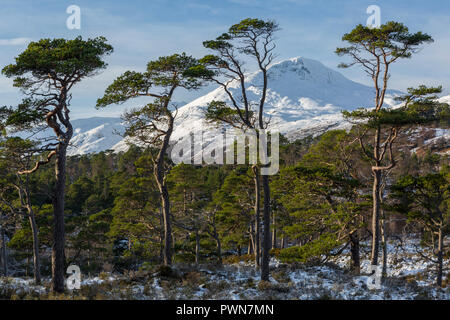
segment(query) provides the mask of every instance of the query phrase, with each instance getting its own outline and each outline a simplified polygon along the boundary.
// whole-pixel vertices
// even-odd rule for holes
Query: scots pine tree
[[[264,108],[268,86],[268,68],[275,58],[274,51],[276,47],[274,40],[274,35],[280,29],[275,21],[247,18],[230,27],[227,32],[213,40],[202,42],[205,48],[213,50],[215,54],[206,56],[200,61],[216,74],[211,80],[223,88],[229,101],[229,105],[223,101],[212,101],[209,105],[206,112],[206,118],[211,121],[227,124],[237,128],[255,133],[259,139],[261,132],[267,129],[268,121],[264,115]],[[270,194],[269,177],[261,174],[261,162],[253,167],[255,192],[256,239],[255,262],[258,267],[261,259],[261,280],[269,281],[269,252],[271,248],[271,235]],[[255,63],[262,76],[261,93],[258,101],[251,101],[246,86],[246,76],[245,62],[246,58]],[[264,196],[263,217],[262,258],[259,257],[260,218],[261,184]],[[240,86],[236,94],[232,92],[231,88],[236,83]]]
[[[164,264],[171,265],[172,261],[172,229],[169,192],[166,181],[168,170],[166,156],[169,146],[170,139],[174,129],[176,114],[176,107],[173,103],[173,95],[177,89],[195,90],[201,87],[204,79],[210,76],[211,72],[207,70],[194,58],[183,53],[162,57],[148,63],[146,71],[142,72],[127,71],[116,79],[106,90],[104,96],[97,101],[97,107],[103,107],[113,104],[120,104],[134,98],[143,97],[150,98],[150,102],[140,107],[131,109],[123,114],[126,125],[125,136],[136,141],[148,148],[156,148],[156,154],[151,158],[154,166],[153,172],[159,191],[164,223]]]
[[[55,158],[55,176],[56,180],[53,197],[54,217],[54,225],[52,255],[52,291],[59,292],[64,292],[65,258],[65,249],[64,204],[66,173],[66,155],[68,146],[73,135],[73,129],[70,119],[70,103],[72,98],[71,91],[75,85],[85,78],[91,77],[107,66],[103,58],[114,50],[103,37],[85,40],[79,37],[72,40],[60,39],[43,39],[29,44],[26,50],[17,56],[14,63],[3,68],[2,73],[6,76],[14,79],[14,86],[20,88],[25,95],[23,102],[16,107],[1,109],[6,121],[6,125],[16,130],[31,129],[41,126],[52,130],[56,138],[51,141],[42,141],[41,150],[45,154],[44,159],[36,162],[34,167],[21,173],[25,174],[34,172]]]
[[[340,56],[347,56],[352,60],[348,63],[342,63],[340,67],[346,68],[356,65],[360,66],[363,70],[373,81],[375,93],[374,106],[370,109],[361,109],[351,112],[344,112],[344,116],[348,119],[363,124],[358,139],[365,156],[370,159],[373,178],[372,242],[371,265],[378,265],[380,234],[380,223],[382,196],[382,179],[383,173],[390,170],[396,166],[396,160],[393,151],[393,145],[397,140],[400,128],[419,122],[425,121],[429,115],[434,116],[433,111],[423,113],[419,110],[423,97],[432,92],[436,92],[438,88],[430,88],[417,92],[412,89],[403,109],[388,109],[384,105],[389,83],[391,67],[396,61],[409,58],[418,51],[421,45],[432,42],[432,37],[421,32],[410,33],[408,28],[401,23],[391,21],[376,28],[359,25],[341,38],[347,43],[347,47],[337,48],[336,53]],[[428,109],[433,109],[433,105],[427,104],[432,100],[426,100]]]

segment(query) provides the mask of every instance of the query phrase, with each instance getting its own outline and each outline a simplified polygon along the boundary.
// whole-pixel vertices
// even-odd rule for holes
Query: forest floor
[[[259,272],[255,269],[252,261],[242,261],[226,264],[220,268],[209,265],[192,266],[194,265],[177,264],[171,269],[157,267],[121,275],[102,273],[99,277],[83,279],[79,290],[55,296],[49,292],[50,280],[46,278],[42,286],[34,286],[32,279],[14,278],[0,278],[0,299],[126,299],[130,300],[161,299],[223,299],[228,300],[251,299],[276,299],[287,300],[292,299],[309,300],[313,299],[328,300],[394,300],[429,299],[450,300],[450,275],[444,276],[444,289],[435,287],[436,265],[422,257],[416,250],[417,241],[412,240],[396,241],[389,242],[388,267],[388,276],[378,289],[371,289],[367,286],[369,275],[368,246],[362,246],[361,274],[357,276],[350,273],[348,269],[350,259],[347,253],[319,265],[309,264],[282,264],[276,259],[271,259],[271,275],[270,282],[259,282]],[[443,266],[448,269],[450,261],[447,256]]]

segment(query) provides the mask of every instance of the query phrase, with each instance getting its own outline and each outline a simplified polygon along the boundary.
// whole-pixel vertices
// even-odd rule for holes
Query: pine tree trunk
[[[166,185],[165,178],[164,158],[169,145],[170,138],[173,131],[174,120],[171,116],[168,123],[168,128],[165,135],[161,146],[156,159],[153,173],[159,189],[162,211],[164,227],[164,264],[169,267],[172,263],[172,229],[170,211],[170,202],[169,193]]]
[[[88,239],[88,259],[87,263],[88,267],[88,275],[90,279],[91,276],[91,253],[90,246],[90,242]]]
[[[270,212],[270,197],[269,178],[267,175],[263,175],[262,180],[264,195],[263,223],[263,239],[262,252],[261,275],[261,280],[269,281],[269,264],[270,260],[271,238],[270,222],[271,217]]]
[[[388,255],[387,244],[386,223],[386,219],[385,212],[383,208],[380,209],[381,213],[380,218],[381,216],[380,227],[381,234],[382,252],[382,278],[385,278],[387,275],[387,259]],[[383,203],[383,193],[385,185],[385,181],[382,187],[380,187],[380,193],[379,197],[381,206]],[[386,176],[385,179],[387,179]]]
[[[249,255],[253,253],[253,236],[251,233],[250,235],[248,247],[247,254]]]
[[[381,180],[381,170],[373,170],[374,177],[373,188],[373,202],[372,225],[372,241],[371,264],[374,265],[378,265],[379,250],[380,236],[380,230],[379,221],[380,219],[381,207],[380,190],[382,181]]]
[[[253,167],[255,190],[255,203],[254,207],[255,215],[255,233],[254,244],[255,264],[258,269],[260,266],[260,251],[261,253],[260,246],[261,243],[260,238],[260,228],[261,230],[260,221],[260,202],[261,188],[260,183],[259,168],[256,166]]]
[[[444,246],[443,239],[444,241],[442,226],[439,228],[438,241],[438,245],[437,260],[438,264],[437,281],[437,286],[442,287],[443,269],[443,252]]]
[[[26,184],[23,190],[24,192],[29,221],[31,227],[33,242],[33,256],[34,276],[35,284],[39,285],[41,282],[40,266],[40,262],[39,247],[40,249],[39,240],[39,230],[36,223],[34,211],[32,207],[30,194],[29,189],[29,178],[27,175],[26,180]]]
[[[40,265],[39,244],[39,237],[38,239],[39,232],[36,223],[34,213],[31,207],[28,209],[29,215],[29,221],[31,226],[33,241],[33,256],[34,272],[34,276],[35,284],[38,285],[41,283]]]
[[[196,243],[195,254],[196,252],[195,261],[196,265],[198,265],[200,260],[200,239],[198,230],[197,229],[195,233],[196,239]]]
[[[218,259],[219,265],[222,265],[223,261],[222,263],[222,255],[221,244],[220,237],[218,236],[216,237],[217,249]],[[239,251],[240,253],[240,250]]]
[[[272,249],[276,249],[277,247],[277,240],[276,229],[277,228],[273,227],[272,236]],[[273,222],[272,220],[272,225],[275,226],[276,220],[275,213],[273,213],[272,216]]]
[[[162,207],[160,207],[160,263],[162,264],[164,260],[164,221],[162,211]]]
[[[172,232],[170,214],[170,207],[169,196],[167,188],[163,182],[158,182],[159,187],[160,189],[160,193],[161,201],[163,209],[164,233],[164,264],[168,266],[172,264]]]
[[[384,215],[384,211],[383,214],[383,218],[380,224],[381,232],[382,253],[382,277],[386,277],[387,273],[387,255],[388,257],[387,248],[387,240],[385,220]]]
[[[1,232],[2,248],[3,273],[3,274],[6,278],[8,275],[8,266],[7,255],[6,240],[6,236],[5,231],[2,227]]]
[[[60,144],[57,151],[57,155],[55,163],[55,171],[56,183],[55,188],[54,203],[53,207],[54,211],[54,226],[53,235],[52,258],[52,291],[60,293],[64,292],[64,278],[65,256],[65,235],[64,212],[64,199],[65,191],[66,169],[65,167],[66,163],[66,146]]]
[[[351,269],[354,274],[359,275],[360,273],[360,249],[359,236],[357,231],[356,231],[350,234],[350,243],[351,247],[350,252],[351,250],[351,260],[352,262]]]

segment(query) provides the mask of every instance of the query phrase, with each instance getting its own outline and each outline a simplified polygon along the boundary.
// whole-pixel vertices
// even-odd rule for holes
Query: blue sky
[[[75,89],[72,104],[72,118],[80,118],[94,116],[119,116],[125,106],[114,106],[104,110],[96,110],[94,106],[97,99],[112,80],[126,70],[143,70],[147,62],[160,56],[184,51],[198,57],[208,53],[202,46],[202,41],[212,39],[243,18],[254,17],[276,20],[282,29],[277,36],[277,48],[278,60],[299,56],[318,60],[335,70],[341,59],[334,54],[335,48],[341,44],[340,40],[343,34],[359,23],[365,24],[367,19],[366,8],[372,4],[380,5],[382,22],[393,20],[403,22],[413,31],[423,31],[433,36],[435,43],[425,47],[413,59],[398,62],[392,71],[391,88],[401,90],[420,84],[436,85],[443,84],[446,96],[450,93],[450,0],[398,0],[394,1],[334,0],[173,0],[129,0],[125,1],[105,0],[88,1],[44,0],[39,1],[25,0],[0,0],[0,66],[12,63],[15,56],[25,49],[28,42],[42,38],[64,37],[71,38],[81,35],[85,37],[105,36],[116,50],[108,59],[109,67],[101,75],[83,82]],[[11,81],[0,76],[0,104],[15,104],[20,98],[19,92],[11,86]],[[71,4],[81,7],[81,30],[69,30],[66,26],[66,8]],[[358,69],[340,71],[346,76],[355,81],[369,84],[369,79]],[[197,92],[182,92],[176,98],[181,101],[188,101],[207,92],[210,88],[205,88]]]

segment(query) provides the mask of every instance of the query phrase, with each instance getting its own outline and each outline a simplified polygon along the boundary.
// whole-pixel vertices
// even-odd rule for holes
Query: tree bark
[[[29,188],[29,177],[27,174],[25,185],[23,189],[24,196],[25,194],[26,207],[28,214],[29,222],[31,227],[33,242],[33,256],[34,276],[35,284],[39,285],[41,282],[40,266],[40,262],[39,247],[40,249],[39,240],[39,230],[36,223],[34,211],[31,202],[31,198]],[[22,203],[22,190],[20,190],[21,200]]]
[[[270,218],[271,220],[270,211],[270,198],[269,177],[266,175],[262,175],[262,182],[264,194],[263,224],[263,239],[262,252],[261,275],[261,280],[265,281],[269,281],[269,267],[270,257],[271,241]]]
[[[387,258],[388,254],[387,249],[387,240],[386,229],[384,213],[383,211],[382,216],[382,220],[380,224],[381,232],[382,253],[382,277],[385,277],[387,274]]]
[[[162,182],[158,182],[163,210],[164,234],[164,265],[172,265],[172,236],[171,238],[172,231],[170,215],[170,209],[169,194],[166,185]]]
[[[250,235],[248,247],[247,254],[249,255],[253,253],[253,236],[251,233]]]
[[[382,249],[382,278],[385,278],[387,275],[387,258],[388,254],[387,247],[386,221],[386,217],[385,212],[383,208],[380,208],[380,219],[381,217],[380,226],[381,237]],[[387,177],[385,176],[379,191],[380,191],[379,197],[380,203],[381,206],[383,203],[383,194],[386,182]]]
[[[35,219],[34,213],[31,207],[30,206],[28,210],[29,214],[29,221],[31,226],[33,241],[33,258],[34,272],[34,276],[35,284],[38,285],[41,283],[40,265],[39,244],[39,232]]]
[[[200,260],[200,238],[198,230],[195,231],[196,240],[196,244],[195,253],[196,253],[195,260],[196,265],[198,265]]]
[[[55,174],[56,180],[53,210],[54,208],[54,226],[53,235],[52,258],[52,291],[61,293],[64,292],[64,278],[65,256],[65,235],[64,212],[64,202],[65,188],[66,172],[65,168],[66,162],[66,146],[61,143],[58,147],[55,165]]]
[[[272,249],[276,249],[277,247],[277,238],[276,229],[274,226],[272,233]],[[276,220],[275,213],[273,213],[272,216],[273,222],[272,220],[272,225],[275,226]]]
[[[350,236],[350,240],[351,250],[350,248],[351,254],[351,269],[354,274],[359,275],[360,273],[360,249],[359,236],[357,230],[349,235]]]
[[[442,287],[443,269],[443,254],[444,244],[443,240],[444,240],[442,227],[439,228],[438,237],[438,241],[437,262],[438,267],[437,278],[437,286]]]
[[[372,226],[372,241],[371,264],[374,265],[378,265],[379,250],[380,236],[380,228],[379,223],[380,219],[381,207],[380,191],[381,185],[381,170],[373,170],[374,177],[373,188],[373,203]]]
[[[8,268],[7,255],[6,240],[6,236],[4,228],[1,229],[2,251],[3,270],[3,273],[6,278],[8,275]]]
[[[160,207],[160,263],[162,264],[164,260],[164,240],[165,242],[164,233],[164,221],[162,211],[162,207]]]
[[[166,184],[165,180],[164,159],[169,143],[172,131],[173,131],[173,118],[170,118],[167,131],[164,137],[161,147],[159,151],[155,162],[154,173],[155,179],[157,183],[160,195],[162,210],[164,226],[164,264],[168,266],[172,265],[172,229],[170,211],[170,202],[169,193]]]
[[[222,263],[222,255],[221,244],[220,237],[218,236],[216,237],[217,249],[218,259],[219,265],[222,265],[223,261]]]
[[[261,230],[260,221],[260,199],[261,191],[259,169],[256,165],[252,169],[254,174],[255,194],[255,203],[254,207],[255,215],[255,230],[254,247],[255,261],[255,265],[258,269],[260,266],[260,243],[261,245],[260,236],[260,228]]]

